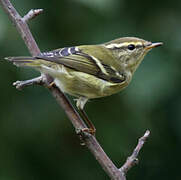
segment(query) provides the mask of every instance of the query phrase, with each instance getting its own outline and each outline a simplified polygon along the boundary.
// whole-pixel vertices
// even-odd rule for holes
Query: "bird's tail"
[[[33,66],[38,67],[40,64],[39,59],[38,59],[34,57],[30,57],[24,56],[26,57],[21,56],[19,57],[6,57],[5,59],[11,62],[17,66]]]

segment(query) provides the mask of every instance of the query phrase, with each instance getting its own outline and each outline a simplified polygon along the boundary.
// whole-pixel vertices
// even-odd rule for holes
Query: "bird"
[[[105,43],[94,45],[83,45],[68,47],[61,48],[53,50],[47,52],[43,52],[36,56],[31,57],[27,56],[11,57],[4,58],[17,66],[24,66],[31,67],[39,71],[43,74],[48,74],[54,79],[53,82],[61,91],[77,98],[76,103],[77,108],[83,112],[84,107],[86,103],[89,99],[93,99],[112,95],[119,92],[128,86],[131,81],[134,74],[137,69],[147,53],[152,49],[159,46],[163,44],[162,42],[151,42],[140,38],[134,37],[122,37]],[[92,131],[95,131],[94,126],[89,123],[92,129]]]

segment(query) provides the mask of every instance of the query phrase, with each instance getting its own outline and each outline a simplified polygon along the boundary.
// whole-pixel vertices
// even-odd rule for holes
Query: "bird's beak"
[[[148,50],[149,50],[156,47],[163,45],[163,43],[161,42],[157,42],[155,43],[151,43],[145,46],[145,49]]]

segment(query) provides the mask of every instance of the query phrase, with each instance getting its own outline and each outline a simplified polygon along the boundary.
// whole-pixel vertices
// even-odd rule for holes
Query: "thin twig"
[[[43,12],[43,9],[32,9],[21,19],[26,22],[27,22],[32,19],[34,18]]]
[[[134,165],[138,164],[138,160],[137,158],[140,151],[146,141],[150,135],[150,131],[148,129],[143,136],[139,139],[138,143],[131,156],[128,157],[125,163],[120,169],[120,171],[121,171],[125,174],[127,173],[129,169],[131,169]]]
[[[38,76],[40,77],[37,77],[33,79],[22,81],[17,81],[13,83],[13,87],[14,86],[19,90],[21,90],[25,87],[33,85],[43,85],[44,84],[43,80],[43,76]]]

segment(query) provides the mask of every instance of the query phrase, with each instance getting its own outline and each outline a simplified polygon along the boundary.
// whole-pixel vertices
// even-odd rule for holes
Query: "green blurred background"
[[[152,134],[139,155],[140,161],[139,165],[131,169],[127,176],[129,180],[150,179],[181,180],[180,170],[181,126],[181,85],[180,81],[181,75],[180,66],[181,54],[181,1],[177,0],[168,1],[158,0],[149,1],[141,0],[136,1],[116,0],[35,0],[27,1],[13,0],[13,3],[22,16],[33,8],[44,8],[43,14],[30,22],[30,28],[42,52],[60,47],[84,44],[93,44],[105,42],[122,36],[134,36],[153,41],[164,41],[164,46],[158,48],[149,53],[137,71],[130,86],[122,92],[113,96],[90,101],[85,109],[97,128],[97,138],[106,152],[116,165],[120,167],[135,147],[137,140],[148,128]],[[0,61],[0,68],[0,180],[51,180],[64,179],[69,180],[74,179],[78,180],[109,179],[85,146],[81,146],[72,126],[62,109],[58,106],[55,100],[45,88],[36,86],[27,88],[22,91],[18,91],[12,85],[13,81],[29,79],[38,76],[38,72],[30,69],[18,68],[5,61]],[[29,55],[28,51],[15,28],[9,20],[6,14],[0,8],[0,59],[6,56]]]

